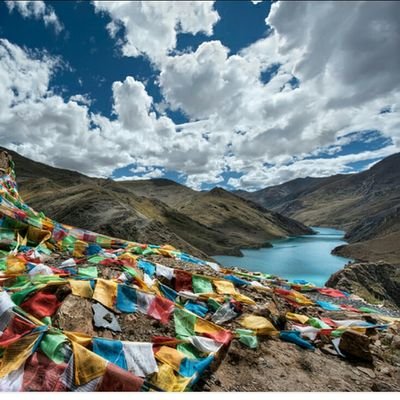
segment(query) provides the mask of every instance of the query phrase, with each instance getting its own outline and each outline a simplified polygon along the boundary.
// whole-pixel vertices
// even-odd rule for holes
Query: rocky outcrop
[[[390,306],[400,308],[400,267],[383,262],[376,263],[357,263],[349,264],[339,271],[333,274],[326,283],[326,286],[343,290],[356,294],[373,304],[382,303],[386,306]]]

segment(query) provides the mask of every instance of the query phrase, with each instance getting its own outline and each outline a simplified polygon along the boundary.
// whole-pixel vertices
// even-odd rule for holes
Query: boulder
[[[339,350],[347,357],[365,361],[371,363],[372,361],[372,355],[369,347],[371,342],[367,336],[362,334],[355,331],[349,330],[344,332],[341,338],[339,345]]]
[[[92,322],[93,315],[91,302],[87,299],[70,294],[67,296],[58,310],[54,318],[54,326],[67,331],[76,331],[93,336],[94,332]]]

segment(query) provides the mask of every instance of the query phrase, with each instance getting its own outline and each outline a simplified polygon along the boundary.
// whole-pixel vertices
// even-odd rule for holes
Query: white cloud
[[[72,101],[76,102],[76,103],[85,105],[90,106],[92,102],[92,101],[88,95],[77,94],[72,96],[71,96],[69,100]]]
[[[164,96],[173,109],[181,109],[191,117],[195,119],[211,117],[222,112],[225,116],[236,111],[231,109],[237,105],[237,101],[243,99],[248,88],[255,88],[259,84],[258,79],[259,70],[256,64],[250,63],[242,57],[235,55],[228,57],[229,50],[218,41],[203,42],[195,52],[167,58],[164,63],[160,77],[160,83]]]
[[[39,0],[31,1],[16,1],[6,0],[6,5],[11,13],[14,9],[17,11],[25,18],[43,19],[45,26],[52,26],[57,34],[63,30],[63,25],[59,20],[52,7],[48,5],[46,5],[44,1]]]
[[[320,158],[301,160],[288,165],[283,165],[268,167],[259,164],[254,166],[247,174],[239,178],[230,178],[228,184],[235,188],[239,189],[256,190],[266,186],[277,185],[296,178],[315,177],[324,177],[334,175],[340,173],[351,173],[355,171],[348,165],[355,162],[377,159],[381,159],[390,155],[399,150],[399,149],[392,145],[385,148],[374,151],[365,151],[360,153],[344,155],[333,158]],[[366,167],[368,168],[376,163],[376,161],[371,163]]]
[[[164,175],[165,171],[161,168],[150,167],[138,166],[140,167],[130,169],[130,171],[135,175],[123,176],[120,177],[113,179],[117,181],[138,180],[146,180],[151,179],[160,178]],[[143,174],[141,175],[136,175],[138,174]]]
[[[340,5],[333,3],[279,2],[273,4],[267,21],[272,27],[267,36],[235,55],[229,55],[228,50],[217,41],[203,43],[192,53],[168,57],[161,68],[160,85],[165,98],[172,109],[181,109],[193,120],[200,120],[193,128],[198,132],[205,132],[211,137],[210,146],[219,145],[219,154],[232,154],[226,160],[225,166],[236,172],[249,174],[248,169],[258,170],[255,166],[267,163],[279,165],[296,156],[300,160],[317,149],[336,145],[340,147],[339,138],[350,131],[378,130],[395,142],[392,152],[399,148],[400,117],[398,106],[400,99],[400,82],[397,78],[397,72],[400,68],[400,57],[397,48],[400,41],[400,8],[398,3],[379,4],[363,2]],[[260,80],[260,73],[275,65],[280,65],[276,74],[264,85]],[[289,83],[294,75],[300,80],[299,87],[295,88]],[[391,105],[391,113],[379,114],[386,105]],[[267,184],[269,177],[261,174],[264,180],[258,180],[259,185]]]
[[[135,1],[131,2],[119,1],[93,1],[96,12],[105,12],[112,18],[107,28],[111,36],[115,37],[120,28],[124,28],[124,39],[122,50],[124,55],[136,57],[140,55],[146,55],[154,62],[159,62],[171,51],[176,48],[177,34],[181,32],[195,34],[201,32],[207,35],[212,35],[213,27],[219,19],[219,15],[213,8],[214,1]]]
[[[306,175],[317,176],[351,171],[345,166],[353,160],[369,160],[400,151],[400,82],[397,76],[400,69],[399,43],[400,9],[398,3],[353,2],[344,4],[332,3],[283,2],[274,3],[266,22],[271,25],[266,36],[234,55],[217,40],[202,43],[196,50],[180,54],[174,52],[178,32],[203,32],[210,34],[219,17],[210,2],[192,2],[179,6],[175,3],[95,2],[96,11],[108,12],[111,18],[110,32],[115,35],[119,24],[123,29],[125,55],[147,55],[161,71],[158,80],[163,97],[161,104],[155,104],[144,84],[129,76],[112,84],[113,98],[113,118],[91,113],[84,95],[77,94],[66,101],[52,92],[48,83],[60,60],[44,55],[39,57],[4,40],[0,43],[0,133],[2,144],[12,146],[24,154],[45,162],[95,175],[107,176],[116,168],[133,163],[144,170],[130,173],[146,176],[161,174],[163,170],[175,170],[188,177],[186,183],[198,189],[204,183],[222,183],[222,173],[230,171],[244,175],[229,181],[231,185],[253,189]],[[332,159],[305,159],[326,152],[334,155],[351,142],[365,139],[360,132],[377,130],[393,143],[380,150]],[[165,113],[168,108],[184,112],[190,119],[189,123],[177,125]],[[266,82],[261,79],[265,71],[275,69],[276,73]],[[298,85],[292,85],[294,75],[299,81]],[[380,113],[385,108],[391,112]]]
[[[122,82],[118,81],[113,83],[113,107],[116,118],[110,119],[99,114],[90,113],[87,103],[89,98],[78,94],[71,97],[67,101],[52,92],[49,87],[50,80],[60,62],[57,58],[30,53],[4,39],[0,39],[0,90],[3,95],[0,100],[0,134],[1,144],[35,160],[45,162],[59,167],[76,170],[93,176],[110,176],[114,169],[136,163],[145,167],[145,178],[161,176],[162,168],[151,167],[157,165],[173,170],[203,172],[207,170],[208,157],[214,163],[213,153],[208,151],[206,138],[190,132],[177,132],[175,124],[166,116],[158,116],[152,111],[153,101],[146,91],[142,83],[129,76]]]
[[[141,82],[136,81],[133,77],[128,76],[124,82],[117,81],[113,83],[112,87],[114,100],[114,111],[119,117],[124,128],[128,130],[147,129],[152,129],[152,121],[149,115],[150,108],[152,104],[152,98],[148,95],[144,86]]]

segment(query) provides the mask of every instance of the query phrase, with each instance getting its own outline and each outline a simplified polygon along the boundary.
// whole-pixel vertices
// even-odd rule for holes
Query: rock
[[[92,322],[92,305],[89,300],[71,294],[67,296],[58,310],[54,318],[54,326],[56,326],[63,330],[70,331],[77,331],[94,337],[94,332]]]
[[[395,335],[395,337],[394,335],[391,343],[391,347],[394,349],[400,349],[400,337],[399,335]]]
[[[383,367],[385,368],[382,368],[380,372],[385,375],[386,375],[390,376],[391,374],[390,369],[387,367]]]
[[[383,303],[387,306],[397,310],[400,305],[400,291],[398,290],[400,283],[400,267],[383,262],[377,262],[375,263],[353,263],[348,265],[343,269],[333,274],[326,283],[325,286],[347,291],[353,294],[357,294],[365,300],[372,304]]]
[[[395,392],[399,390],[399,388],[393,385],[380,381],[376,381],[378,382],[374,382],[371,388],[372,391],[377,392]]]
[[[390,333],[386,333],[383,337],[382,340],[382,344],[385,345],[390,345],[393,339],[394,335]]]
[[[369,348],[370,342],[368,337],[355,331],[348,330],[344,332],[341,338],[339,345],[339,349],[346,357],[362,360],[367,362],[372,363],[372,355]]]
[[[357,369],[367,375],[371,378],[373,379],[376,378],[376,374],[375,373],[372,369],[361,367],[356,367]]]
[[[338,353],[332,348],[330,347],[332,346],[325,345],[320,349],[323,353],[334,356],[338,356]]]

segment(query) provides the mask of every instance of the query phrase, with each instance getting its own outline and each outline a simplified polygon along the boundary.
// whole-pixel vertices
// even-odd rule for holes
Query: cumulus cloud
[[[153,110],[153,100],[146,91],[142,83],[129,76],[123,81],[116,81],[113,85],[113,108],[116,118],[110,119],[100,114],[91,113],[88,104],[89,99],[82,95],[74,95],[67,101],[52,92],[49,86],[51,78],[60,64],[60,59],[28,52],[4,39],[0,39],[0,90],[3,95],[0,100],[0,134],[1,144],[36,160],[60,167],[75,170],[94,176],[110,176],[114,169],[131,164],[138,164],[145,167],[145,178],[160,177],[165,168],[173,170],[205,172],[208,157],[213,158],[213,152],[208,151],[206,138],[191,132],[178,132],[172,120],[165,116],[157,116]],[[153,168],[155,164],[163,167]]]
[[[256,190],[266,186],[277,185],[296,178],[315,177],[325,177],[341,173],[351,173],[355,172],[349,164],[361,161],[366,161],[383,158],[392,154],[398,150],[395,146],[391,145],[375,151],[364,151],[360,153],[344,155],[333,158],[321,158],[307,159],[296,161],[288,165],[278,165],[270,167],[259,164],[256,168],[251,169],[243,176],[239,178],[230,178],[228,184],[237,189]],[[367,168],[375,164],[375,162],[368,164]]]
[[[229,50],[218,41],[203,42],[195,52],[167,58],[163,66],[160,76],[160,83],[164,96],[173,109],[181,109],[191,117],[195,119],[208,118],[221,112],[222,107],[224,114],[230,114],[237,105],[237,101],[243,98],[247,89],[256,87],[259,82],[258,77],[259,73],[257,65],[249,62],[242,57],[235,55],[228,57]]]
[[[112,118],[90,112],[90,104],[79,93],[66,101],[52,92],[48,84],[60,61],[45,54],[39,57],[4,40],[0,44],[0,88],[3,95],[0,100],[0,132],[2,143],[38,160],[94,175],[109,176],[115,168],[135,164],[144,170],[130,173],[143,177],[160,176],[166,170],[175,170],[185,176],[187,184],[198,189],[204,184],[221,184],[224,174],[232,172],[241,177],[229,179],[230,186],[254,189],[303,176],[324,176],[340,172],[352,172],[347,164],[357,161],[369,161],[400,150],[400,82],[397,77],[400,67],[399,44],[400,6],[395,1],[378,4],[370,2],[333,3],[275,2],[266,20],[268,30],[265,37],[234,54],[218,40],[202,42],[197,49],[177,54],[174,50],[178,33],[182,32],[210,34],[219,17],[211,2],[187,2],[181,6],[172,2],[95,2],[96,11],[109,14],[111,21],[107,28],[117,39],[120,28],[124,39],[123,51],[126,56],[146,55],[156,64],[160,73],[157,80],[163,97],[161,104],[155,104],[143,83],[129,76],[112,84],[113,101]],[[345,146],[352,142],[365,139],[360,132],[377,131],[389,140],[383,149],[327,159],[322,154],[336,155]],[[168,109],[182,111],[191,121],[177,126],[167,115]]]
[[[400,41],[400,6],[394,2],[378,6],[371,2],[354,2],[338,6],[337,3],[278,2],[274,3],[266,21],[270,28],[267,36],[235,55],[229,55],[229,51],[218,41],[202,43],[196,51],[187,54],[168,56],[160,73],[160,87],[171,109],[181,109],[194,121],[203,121],[197,128],[208,133],[210,138],[218,137],[220,146],[225,145],[226,164],[231,170],[248,175],[247,167],[264,178],[257,181],[260,186],[267,184],[278,170],[269,170],[269,177],[262,173],[264,163],[282,165],[295,156],[299,161],[317,149],[333,146],[344,134],[355,131],[376,130],[393,139],[396,146],[390,149],[395,152],[399,147],[400,117],[398,107],[400,99],[400,81],[396,78],[400,65],[400,57],[397,48]],[[277,65],[277,72],[265,83],[261,81],[261,73]],[[391,113],[380,113],[389,104]],[[292,23],[296,15],[296,24]]]
[[[19,47],[4,39],[0,39],[0,90],[2,95],[0,102],[0,136],[2,145],[13,149],[33,159],[61,167],[80,171],[91,175],[108,176],[117,165],[122,166],[134,160],[125,149],[106,137],[106,132],[101,129],[95,121],[95,116],[90,113],[86,105],[80,104],[73,98],[66,102],[59,96],[53,94],[49,87],[49,81],[58,64],[59,60],[46,55],[36,58]]]
[[[77,94],[70,97],[70,101],[73,101],[79,103],[77,104],[81,104],[89,106],[91,105],[92,101],[88,95]]]
[[[163,168],[151,167],[141,166],[139,166],[135,168],[132,168],[129,170],[133,175],[126,176],[126,175],[116,178],[113,179],[117,181],[138,180],[146,180],[151,179],[160,178],[164,175],[165,171]]]
[[[93,1],[96,12],[108,13],[112,21],[106,26],[111,36],[115,37],[120,28],[124,30],[122,50],[124,55],[136,57],[140,55],[146,55],[154,62],[159,62],[171,51],[176,47],[177,34],[181,32],[195,34],[201,32],[207,35],[212,35],[213,27],[219,19],[219,15],[213,8],[213,1],[136,1],[132,2],[118,1]]]
[[[16,1],[6,0],[6,5],[11,13],[14,9],[18,12],[25,18],[33,18],[38,20],[42,19],[46,27],[48,26],[52,26],[57,34],[63,30],[63,26],[51,6],[45,4],[45,2],[40,0],[30,1]]]

